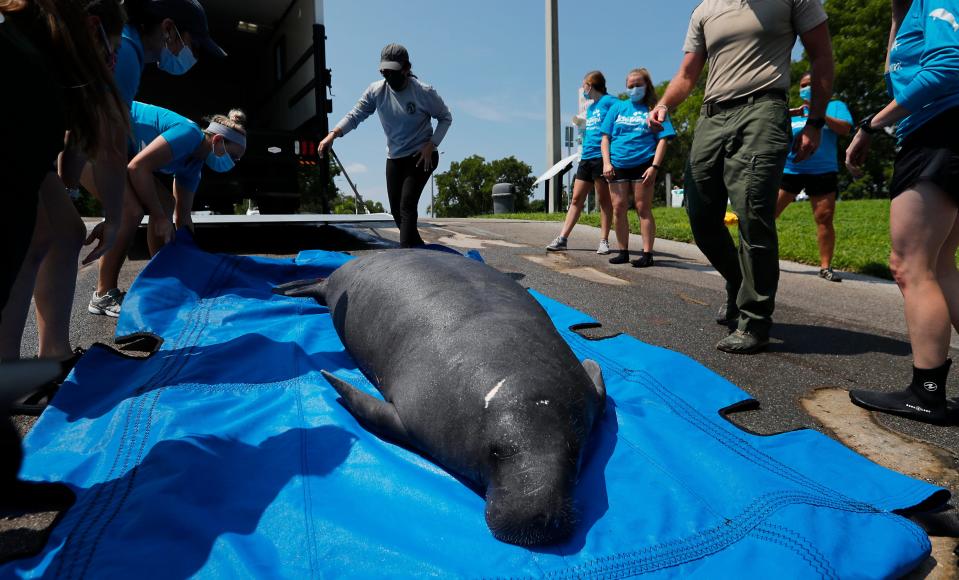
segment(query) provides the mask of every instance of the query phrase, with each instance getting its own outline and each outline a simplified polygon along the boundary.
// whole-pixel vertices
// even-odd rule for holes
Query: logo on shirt
[[[647,126],[648,112],[636,111],[629,115],[623,114],[618,114],[615,124],[633,127],[633,130],[639,129],[644,131]]]
[[[592,111],[592,113],[587,117],[586,128],[592,128],[600,124],[602,120],[602,112],[597,108]]]
[[[406,105],[406,109],[407,113],[411,115],[416,113],[416,106],[414,102],[410,102]]]
[[[956,17],[950,12],[943,8],[939,8],[932,11],[929,15],[930,18],[937,20],[941,20],[951,25],[955,32],[959,32],[959,22],[957,22]]]

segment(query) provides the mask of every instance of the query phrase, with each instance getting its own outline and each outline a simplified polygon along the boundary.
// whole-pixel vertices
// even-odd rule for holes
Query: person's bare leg
[[[176,203],[171,191],[161,182],[157,178],[156,183],[156,190],[159,202],[164,214],[161,218],[169,222],[169,216],[173,216]],[[165,244],[163,238],[156,233],[155,227],[157,218],[151,214],[148,224],[147,231],[147,241],[151,257],[155,255]]]
[[[654,217],[652,211],[654,187],[654,183],[651,182],[647,184],[641,181],[633,183],[634,205],[640,221],[640,226],[643,244],[643,252],[652,253],[655,240],[656,227]]]
[[[23,261],[15,283],[10,291],[10,295],[3,309],[0,325],[0,360],[13,360],[19,358],[23,333],[39,268],[50,246],[50,238],[49,223],[43,203],[39,203],[35,226],[29,249]],[[61,183],[59,177],[52,172],[47,174],[41,185],[41,191],[52,186],[52,183]]]
[[[952,326],[959,332],[959,272],[956,267],[956,254],[959,247],[959,219],[957,219],[937,258],[937,264],[936,275],[948,306]]]
[[[614,227],[616,233],[617,243],[621,251],[627,251],[629,246],[628,200],[630,193],[630,183],[614,183],[610,185],[612,205],[612,212]]]
[[[600,210],[600,219],[601,239],[608,240],[611,228],[613,211],[609,184],[606,180],[601,178],[594,181],[594,189],[596,193],[596,197]]]
[[[114,246],[99,259],[99,275],[96,289],[98,294],[102,295],[109,291],[118,287],[120,272],[144,214],[144,210],[133,193],[132,189],[128,186],[124,193],[123,210],[120,231],[119,229]]]
[[[817,239],[820,257],[820,269],[826,269],[830,268],[835,246],[835,232],[833,222],[836,203],[836,192],[830,194],[811,196],[811,205],[815,221],[817,225]]]
[[[46,227],[49,233],[49,248],[39,268],[33,293],[36,311],[39,340],[39,357],[60,360],[68,359],[72,354],[70,339],[70,320],[76,286],[79,254],[86,236],[86,228],[61,182],[51,180],[45,183],[40,193],[41,205],[47,221]]]
[[[573,195],[562,230],[560,234],[563,238],[568,238],[582,213],[585,201],[593,186],[588,182],[578,179],[574,179]]]
[[[776,212],[775,216],[777,220],[783,212],[791,203],[795,201],[796,195],[785,191],[780,188],[777,199]]]
[[[930,182],[922,182],[897,196],[891,203],[890,222],[892,245],[890,267],[904,298],[906,319],[916,368],[933,369],[943,365],[947,357],[951,330],[949,307],[937,275],[937,262],[955,225],[959,211],[942,190]]]

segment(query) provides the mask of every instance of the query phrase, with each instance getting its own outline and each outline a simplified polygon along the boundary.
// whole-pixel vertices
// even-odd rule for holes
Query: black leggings
[[[439,153],[434,151],[432,158],[432,168],[428,171],[424,171],[422,164],[417,167],[418,155],[387,160],[386,169],[387,188],[391,212],[395,222],[400,231],[400,241],[401,247],[406,248],[424,245],[417,229],[417,209],[420,197],[424,188],[439,160]]]

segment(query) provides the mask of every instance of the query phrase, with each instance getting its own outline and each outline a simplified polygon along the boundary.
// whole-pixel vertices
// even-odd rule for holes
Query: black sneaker
[[[853,403],[863,408],[904,417],[922,422],[940,425],[949,424],[950,414],[945,392],[946,378],[952,360],[947,360],[945,364],[935,369],[913,369],[913,382],[903,391],[892,393],[885,393],[862,390],[850,391],[850,398]]]
[[[609,259],[609,263],[615,265],[624,264],[629,262],[629,256],[628,251],[620,250],[617,255]]]
[[[640,254],[639,258],[631,261],[632,266],[638,268],[652,267],[654,263],[653,258],[653,254],[650,252],[648,253],[644,251]]]
[[[842,278],[837,274],[833,270],[831,267],[819,270],[819,277],[831,282],[841,282]]]
[[[716,348],[721,351],[736,354],[754,354],[766,348],[769,343],[768,337],[750,331],[736,330],[725,338],[717,343]]]

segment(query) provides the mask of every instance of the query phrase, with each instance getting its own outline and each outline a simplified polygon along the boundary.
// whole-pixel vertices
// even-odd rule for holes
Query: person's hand
[[[422,165],[424,171],[428,172],[433,169],[432,164],[433,162],[432,157],[435,150],[435,146],[431,141],[427,141],[420,150],[416,154],[418,158],[416,165],[418,166]]]
[[[336,136],[335,132],[331,131],[318,145],[317,151],[318,157],[323,158],[326,150],[330,148]]]
[[[647,119],[648,125],[653,131],[658,132],[663,130],[663,124],[667,116],[668,110],[666,106],[662,105],[657,105],[648,115]]]
[[[162,216],[152,217],[149,223],[149,227],[153,227],[154,235],[162,241],[162,245],[166,245],[173,241],[175,237],[175,228],[173,223],[167,215]]]
[[[89,245],[96,241],[98,242],[91,252],[82,260],[82,264],[86,265],[98,259],[111,249],[117,236],[120,227],[118,223],[105,220],[95,226],[84,242],[84,246]]]
[[[795,140],[793,146],[793,152],[795,155],[794,161],[797,163],[804,161],[813,155],[820,145],[822,130],[811,126],[807,125],[798,136]]]
[[[586,121],[585,118],[579,115],[574,115],[571,120],[572,124],[578,127],[582,128],[585,124]]]
[[[654,182],[658,173],[658,168],[651,166],[643,173],[643,184],[647,185]]]
[[[866,160],[871,141],[871,136],[864,131],[860,130],[856,133],[846,151],[846,158],[845,163],[847,168],[854,177],[859,179],[863,174],[863,165]]]
[[[193,222],[191,213],[188,211],[185,215],[177,214],[176,221],[176,225],[177,229],[181,228],[185,228],[189,230],[191,234],[195,234],[195,227]]]
[[[603,176],[608,180],[614,179],[616,174],[615,175],[615,170],[612,164],[604,162],[603,169]]]

